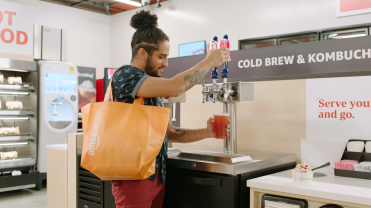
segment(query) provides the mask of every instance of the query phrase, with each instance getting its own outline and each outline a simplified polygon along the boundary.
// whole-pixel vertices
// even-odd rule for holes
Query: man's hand
[[[215,134],[213,130],[214,119],[213,118],[209,118],[207,122],[207,133],[206,137],[208,138],[212,137],[215,138]],[[226,129],[227,135],[228,137],[230,133],[230,120],[228,120],[228,124]]]
[[[212,67],[217,67],[226,62],[230,62],[231,61],[229,49],[228,49],[224,47],[223,48],[217,49],[207,54],[207,56],[205,59],[210,65]]]

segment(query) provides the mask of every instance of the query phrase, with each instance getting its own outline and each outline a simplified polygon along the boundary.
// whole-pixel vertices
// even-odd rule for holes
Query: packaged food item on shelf
[[[22,78],[20,77],[8,77],[7,80],[8,84],[22,84]]]
[[[0,157],[2,160],[9,159],[14,159],[18,158],[18,152],[16,151],[11,151],[9,152],[0,152]]]
[[[21,101],[6,101],[6,106],[8,110],[16,110],[23,109],[23,105]]]
[[[14,158],[18,158],[18,152],[16,151],[11,151],[13,152],[9,152],[14,155]]]
[[[0,136],[1,134],[5,135],[9,135],[20,134],[20,132],[19,127],[3,127],[1,128],[0,129]]]
[[[22,175],[22,172],[19,170],[13,170],[12,172],[12,176],[15,176]]]
[[[5,152],[0,152],[0,159],[3,160],[5,159]]]
[[[11,134],[15,134],[15,128],[8,128],[8,133]]]
[[[1,72],[0,75],[0,83],[4,83],[4,76]]]
[[[0,109],[1,109],[5,108],[5,104],[6,102],[2,99],[4,98],[0,97]]]
[[[1,127],[3,128],[0,128],[0,134],[4,134],[7,135],[8,133],[7,129],[5,127]]]

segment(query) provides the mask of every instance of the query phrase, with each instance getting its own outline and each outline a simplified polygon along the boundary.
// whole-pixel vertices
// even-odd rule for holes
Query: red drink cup
[[[227,137],[227,132],[226,132],[228,124],[229,118],[229,114],[225,113],[214,113],[214,120],[213,129],[215,136],[215,138],[224,139]]]

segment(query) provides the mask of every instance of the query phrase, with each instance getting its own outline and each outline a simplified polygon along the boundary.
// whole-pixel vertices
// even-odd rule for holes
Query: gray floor
[[[0,207],[3,208],[47,208],[47,196],[45,184],[42,189],[39,191],[34,190],[36,189],[28,189],[13,191],[4,192],[0,192]]]

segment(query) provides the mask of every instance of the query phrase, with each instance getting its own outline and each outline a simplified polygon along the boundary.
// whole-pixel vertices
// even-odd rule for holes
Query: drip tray
[[[188,159],[201,160],[214,162],[231,163],[236,163],[240,162],[249,161],[253,159],[249,156],[248,155],[236,154],[230,154],[214,152],[198,151],[194,151],[192,152],[182,152],[177,155],[178,158],[184,158]]]

